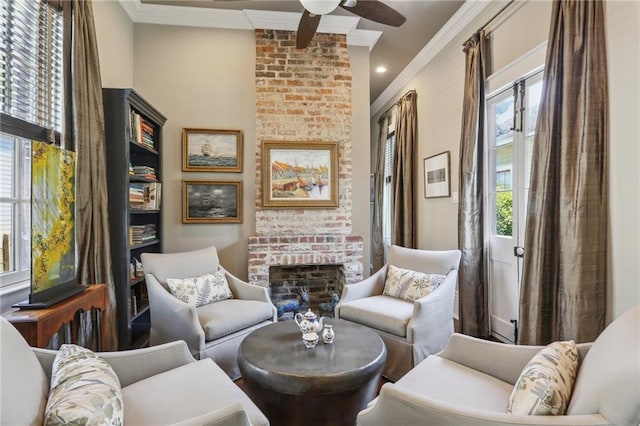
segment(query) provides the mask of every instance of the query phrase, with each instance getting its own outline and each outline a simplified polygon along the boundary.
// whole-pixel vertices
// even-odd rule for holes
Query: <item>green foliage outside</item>
[[[512,194],[511,190],[506,192],[496,192],[496,227],[497,235],[508,236],[512,236]]]

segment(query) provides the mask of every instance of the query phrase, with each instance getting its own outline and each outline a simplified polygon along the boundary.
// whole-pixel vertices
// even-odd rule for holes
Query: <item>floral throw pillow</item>
[[[63,425],[106,425],[121,426],[123,422],[123,397],[119,380],[110,365],[96,354],[88,349],[73,344],[63,344],[57,354],[53,362],[49,396],[46,404],[44,426]]]
[[[230,289],[223,270],[219,270],[216,272],[197,277],[180,279],[168,278],[167,284],[172,294],[180,300],[190,305],[197,307],[211,303],[232,298],[232,293]]]
[[[530,360],[521,373],[511,394],[506,413],[530,415],[564,415],[569,402],[574,382],[577,373],[578,363],[578,355],[575,343],[572,339],[571,341],[554,342],[542,349]]]
[[[423,273],[409,270],[389,265],[383,293],[385,295],[396,297],[412,302],[427,295],[437,288],[445,279],[445,275]]]

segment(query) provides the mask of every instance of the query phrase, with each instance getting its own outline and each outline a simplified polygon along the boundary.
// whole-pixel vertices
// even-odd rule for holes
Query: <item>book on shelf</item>
[[[132,170],[132,175],[136,177],[140,177],[155,180],[157,179],[157,175],[155,170],[153,167],[147,166],[132,166],[130,169],[130,175]]]
[[[129,228],[130,244],[135,245],[142,244],[157,239],[156,226],[155,224],[145,224],[143,225],[131,225]]]
[[[157,182],[153,182],[149,183],[130,183],[130,193],[129,198],[130,204],[130,208],[136,210],[160,210],[161,200],[161,183]],[[132,193],[132,187],[134,192]]]
[[[143,184],[133,184],[133,183],[129,185],[129,201],[132,206],[137,205],[141,206],[145,201],[145,189]]]
[[[144,117],[132,109],[129,116],[130,132],[130,138],[138,143],[151,149],[155,149],[154,135],[155,129]]]

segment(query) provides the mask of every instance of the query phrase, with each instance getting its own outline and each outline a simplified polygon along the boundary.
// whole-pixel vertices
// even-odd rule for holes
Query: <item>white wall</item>
[[[124,88],[133,86],[133,71],[134,25],[124,10],[117,1],[100,0],[92,2],[94,14],[94,19],[100,60],[102,87]]]
[[[625,311],[640,302],[640,120],[640,2],[636,1],[610,1],[606,3],[606,27],[609,86],[610,148],[609,152],[610,218],[610,240],[609,265],[610,283],[608,304],[609,319],[615,318]]]
[[[363,269],[365,277],[369,276],[370,262],[370,223],[368,219],[369,205],[369,178],[370,148],[369,115],[369,52],[367,47],[359,47],[349,46],[349,54],[352,72],[352,180],[352,207],[353,218],[352,223],[353,234],[363,236],[364,244],[364,262]]]
[[[168,118],[164,128],[162,173],[163,187],[163,249],[168,252],[184,251],[213,245],[217,247],[222,265],[241,278],[247,277],[247,242],[255,227],[255,108],[255,37],[253,31],[227,30],[143,24],[136,24],[134,46],[134,88]],[[182,172],[182,147],[181,136],[183,128],[241,129],[244,136],[244,160],[243,173],[220,173]],[[222,180],[243,182],[243,224],[182,224],[182,180]]]
[[[640,159],[638,118],[640,114],[639,100],[640,2],[608,1],[607,6],[607,38],[610,98],[610,153],[611,277],[608,310],[609,319],[617,317],[628,308],[640,302],[640,286],[638,280],[640,273],[640,227],[637,219],[640,215],[639,163]],[[419,172],[423,170],[422,159],[449,149],[451,153],[451,174],[452,192],[457,191],[459,179],[459,147],[464,77],[464,58],[462,43],[493,16],[504,5],[496,3],[489,6],[454,40],[425,66],[393,99],[397,99],[409,89],[416,89],[418,96],[418,142],[417,157]],[[551,1],[531,1],[515,11],[507,13],[508,19],[494,26],[493,49],[493,70],[498,71],[547,39],[549,26]],[[424,183],[420,178],[417,187],[418,247],[429,249],[457,248],[457,207],[452,198],[423,199]],[[371,134],[376,136],[378,113],[371,121]]]

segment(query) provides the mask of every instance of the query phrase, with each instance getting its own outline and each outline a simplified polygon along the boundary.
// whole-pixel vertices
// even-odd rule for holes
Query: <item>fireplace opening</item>
[[[292,319],[297,312],[305,312],[310,309],[319,316],[328,316],[333,317],[334,308],[341,294],[346,281],[343,265],[277,265],[269,266],[269,291],[272,302],[278,310],[278,320],[285,320]]]

